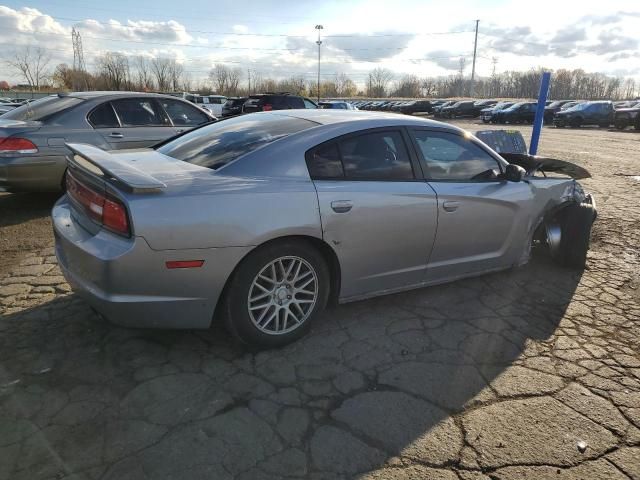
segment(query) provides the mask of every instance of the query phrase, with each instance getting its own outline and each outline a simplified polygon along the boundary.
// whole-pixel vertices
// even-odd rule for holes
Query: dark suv
[[[553,118],[553,122],[556,127],[562,127],[566,126],[577,127],[584,125],[597,125],[601,127],[608,127],[614,122],[614,108],[611,101],[594,101],[581,103],[570,108],[556,113]]]
[[[620,108],[615,111],[614,124],[617,129],[623,130],[629,126],[633,126],[636,130],[640,130],[640,101],[635,106],[628,108]]]
[[[243,106],[247,99],[247,97],[232,97],[227,99],[226,103],[222,106],[222,117],[224,117],[241,114],[243,111]]]
[[[317,104],[307,98],[296,95],[285,93],[267,93],[261,94],[250,95],[244,104],[243,113],[250,113],[264,111],[292,109],[314,109],[318,108]]]

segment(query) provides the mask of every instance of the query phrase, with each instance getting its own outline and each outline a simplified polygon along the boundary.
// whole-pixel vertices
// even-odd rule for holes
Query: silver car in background
[[[65,143],[79,142],[94,145],[106,150],[112,150],[148,147],[195,127],[216,120],[210,113],[184,100],[165,95],[129,92],[80,92],[54,95],[31,101],[0,116],[0,191],[20,192],[33,191],[61,191],[64,172],[66,168],[66,157],[70,152]]]
[[[248,344],[271,347],[285,344],[306,333],[314,316],[330,301],[346,302],[445,282],[526,264],[533,243],[546,243],[557,261],[576,267],[584,266],[596,206],[575,180],[558,172],[581,178],[589,173],[570,163],[515,154],[511,164],[485,144],[457,127],[415,117],[340,110],[286,110],[236,116],[195,130],[152,149],[118,153],[73,143],[67,176],[67,192],[52,209],[58,261],[71,286],[109,320],[129,326],[168,328],[208,328],[214,318],[222,318],[235,337]]]

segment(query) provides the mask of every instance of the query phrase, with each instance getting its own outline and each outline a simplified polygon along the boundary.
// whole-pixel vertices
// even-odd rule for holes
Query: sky
[[[322,25],[321,72],[323,80],[344,72],[362,86],[368,72],[377,67],[387,68],[396,75],[445,76],[458,73],[463,58],[465,76],[471,75],[475,20],[479,20],[476,73],[488,77],[493,71],[526,70],[537,67],[581,69],[640,80],[640,0],[537,0],[533,2],[518,0],[451,0],[447,1],[409,0],[191,0],[182,3],[171,0],[44,0],[20,1],[0,0],[0,79],[15,83],[21,81],[4,61],[25,45],[44,47],[51,58],[51,66],[61,63],[73,64],[71,28],[76,27],[81,34],[87,70],[94,70],[96,57],[110,50],[132,55],[175,58],[198,84],[216,63],[242,68],[245,82],[249,70],[274,79],[303,74],[310,81],[317,77],[317,24]]]

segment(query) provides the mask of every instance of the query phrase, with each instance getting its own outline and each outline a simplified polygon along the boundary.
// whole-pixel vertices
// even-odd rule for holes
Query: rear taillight
[[[0,138],[0,154],[8,153],[15,154],[26,154],[37,153],[38,149],[36,145],[28,139],[13,137],[7,137],[5,138]]]
[[[272,111],[273,109],[272,105],[270,104],[266,104],[264,105],[263,106],[263,111]]]
[[[84,212],[91,219],[105,228],[115,233],[126,236],[130,236],[130,227],[127,212],[122,202],[115,198],[107,195],[82,183],[68,171],[66,177],[66,183],[67,193],[70,197]]]

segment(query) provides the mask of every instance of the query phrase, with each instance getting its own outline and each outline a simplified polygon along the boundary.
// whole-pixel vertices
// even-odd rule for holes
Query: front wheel
[[[590,243],[591,228],[596,216],[596,211],[591,203],[584,202],[580,204],[569,205],[560,212],[557,218],[558,223],[547,227],[547,241],[549,245],[552,257],[560,264],[568,267],[581,269],[585,266],[586,258]]]
[[[258,248],[244,259],[234,274],[228,287],[225,301],[226,305],[226,324],[228,329],[237,339],[246,344],[258,347],[272,348],[285,345],[303,336],[308,330],[313,319],[326,305],[329,292],[329,271],[323,256],[314,248],[305,242],[285,241]]]

